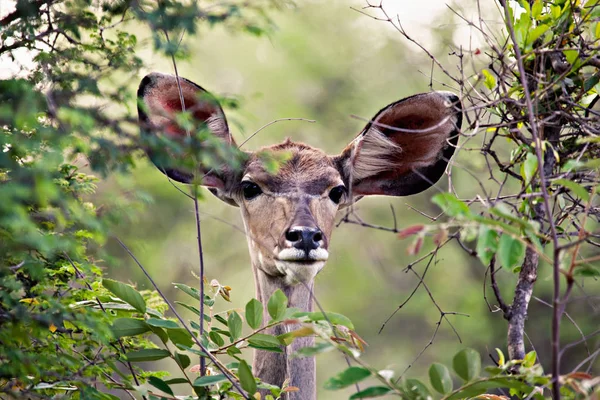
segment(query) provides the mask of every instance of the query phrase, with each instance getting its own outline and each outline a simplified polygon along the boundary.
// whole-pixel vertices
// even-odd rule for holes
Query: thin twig
[[[200,341],[197,337],[187,325],[184,320],[177,311],[173,305],[163,293],[160,288],[152,278],[148,272],[124,243],[117,237],[114,237],[119,244],[129,255],[143,272],[160,296],[166,303],[179,321],[185,330],[190,334],[192,339],[201,350],[231,383],[244,399],[250,399],[240,386],[236,379],[222,363],[214,356],[210,352]]]
[[[238,149],[240,148],[259,133],[260,132],[271,125],[272,125],[278,122],[285,121],[303,121],[311,123],[315,123],[317,121],[303,118],[281,118],[272,121],[266,124],[261,127],[242,142],[238,147]]]

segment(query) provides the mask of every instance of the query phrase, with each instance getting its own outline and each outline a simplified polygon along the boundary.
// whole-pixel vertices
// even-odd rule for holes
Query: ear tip
[[[158,72],[152,72],[144,76],[139,85],[138,90],[138,97],[143,97],[148,89],[155,87],[159,80],[169,76]]]
[[[459,96],[452,92],[448,91],[435,91],[436,94],[444,98],[444,100],[448,102],[450,106],[456,106],[460,108],[462,108]]]

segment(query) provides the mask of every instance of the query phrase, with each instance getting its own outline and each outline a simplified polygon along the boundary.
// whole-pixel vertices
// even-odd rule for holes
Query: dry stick
[[[419,280],[419,285],[422,284],[432,302],[440,314],[440,317],[437,322],[434,332],[429,341],[410,364],[403,371],[396,381],[397,385],[405,374],[412,366],[425,352],[433,343],[436,337],[442,322],[445,319],[456,335],[460,343],[463,342],[453,324],[448,320],[447,315],[460,315],[469,317],[469,315],[457,312],[449,312],[443,311],[434,298],[424,279],[432,262],[436,256],[438,251],[442,246],[438,246],[428,262],[428,263],[421,277],[412,267],[408,267],[405,272],[411,271]],[[446,244],[451,238],[445,242]]]
[[[496,257],[494,256],[490,262],[490,279],[494,294],[499,304],[499,306],[502,311],[504,316],[507,320],[510,319],[510,315],[511,309],[504,301],[496,281],[495,275],[497,271],[495,269],[495,265]]]
[[[552,392],[555,400],[560,399],[560,384],[559,380],[560,368],[559,352],[560,348],[559,336],[560,332],[559,308],[560,292],[560,280],[559,249],[558,238],[554,221],[552,217],[552,211],[550,206],[544,167],[544,159],[541,148],[541,142],[534,115],[534,111],[531,96],[528,85],[523,60],[512,22],[510,12],[506,0],[498,0],[504,9],[505,17],[505,23],[508,29],[514,48],[518,69],[526,103],[531,131],[535,141],[535,150],[538,163],[538,170],[542,195],[546,216],[549,222],[554,250],[553,253],[553,308],[552,331]]]
[[[311,123],[315,123],[317,121],[303,118],[281,118],[272,121],[264,125],[254,132],[239,145],[238,148],[239,149],[246,143],[250,140],[260,132],[271,125],[272,125],[278,122],[285,121],[303,121]]]
[[[102,371],[102,375],[103,375],[109,380],[120,387],[122,386],[122,390],[124,390],[129,396],[132,400],[136,400],[136,399],[126,387],[122,384],[123,383],[118,381],[105,371]],[[87,364],[93,365],[95,361],[91,360],[82,353],[73,348],[72,351],[73,351],[81,357],[89,363]]]
[[[582,340],[576,342],[577,344],[580,343],[584,343],[588,357],[590,354],[590,350],[587,341],[586,337],[581,329],[575,321],[570,315],[569,313],[565,312],[564,314],[569,320],[577,330],[580,334],[582,338]],[[535,296],[533,296],[534,299],[540,303],[551,308],[552,308],[552,305],[545,301]],[[561,355],[569,346],[569,345],[565,345],[561,351]]]
[[[422,279],[420,279],[419,282],[408,297],[395,309],[383,323],[378,332],[380,335],[387,324],[395,315],[398,312],[403,308],[414,295],[420,286],[424,283]],[[437,252],[442,247],[447,243],[453,239],[449,237],[445,242],[441,244],[429,253],[422,257],[416,260],[407,266],[404,271],[407,272],[412,269],[412,267],[425,259],[425,258],[430,257],[430,259],[425,269],[425,274]]]
[[[204,267],[203,252],[201,236],[201,224],[199,216],[199,210],[197,196],[197,186],[195,186],[193,199],[194,203],[197,234],[200,267],[199,290],[199,295],[200,299],[199,304],[200,311],[199,322],[199,335],[202,336],[204,332]],[[182,112],[185,112],[185,103],[177,67],[174,55],[173,53],[171,56],[177,84]],[[203,376],[206,374],[206,363],[204,357],[200,356],[200,375]],[[168,33],[166,30],[164,32],[167,40],[170,44]],[[183,33],[181,34],[178,47],[183,38]],[[189,138],[190,134],[188,129],[187,134]]]
[[[199,335],[202,336],[204,332],[203,323],[204,325],[204,268],[203,251],[201,233],[201,223],[199,215],[199,211],[197,195],[197,186],[194,186],[195,192],[194,201],[196,226],[200,266],[200,296],[200,308]],[[200,357],[200,375],[203,376],[206,374],[206,365],[204,357]]]
[[[153,280],[148,272],[125,244],[117,237],[114,237],[120,245],[129,255],[139,267],[161,297],[166,303],[187,332],[191,335],[191,337],[201,350],[231,383],[245,399],[250,400],[248,396],[239,385],[235,378],[229,375],[228,369],[214,356],[210,352],[193,333],[191,329],[187,325],[184,320],[176,310],[173,305],[163,293],[154,280]]]

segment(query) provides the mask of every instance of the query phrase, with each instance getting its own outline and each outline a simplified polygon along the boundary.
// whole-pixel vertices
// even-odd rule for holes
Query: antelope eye
[[[242,188],[244,197],[246,200],[250,200],[256,197],[262,193],[261,189],[258,185],[254,183],[249,181],[246,181],[242,183]]]
[[[342,197],[346,191],[346,188],[342,185],[335,187],[329,192],[329,197],[334,203],[339,204]]]

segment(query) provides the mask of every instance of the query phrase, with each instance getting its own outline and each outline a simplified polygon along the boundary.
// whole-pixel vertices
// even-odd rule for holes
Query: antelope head
[[[356,138],[338,155],[331,156],[318,149],[288,140],[282,143],[248,153],[239,169],[226,166],[209,170],[199,164],[196,171],[171,168],[151,157],[170,178],[183,183],[191,183],[195,176],[200,176],[202,185],[228,204],[240,207],[247,235],[252,264],[266,274],[275,277],[282,277],[287,285],[311,281],[324,266],[329,256],[328,249],[337,211],[363,196],[370,195],[405,196],[418,193],[433,185],[442,175],[455,147],[462,116],[457,96],[447,92],[431,92],[410,97],[391,104],[379,111]],[[176,138],[185,136],[186,132],[176,124],[172,114],[182,111],[182,99],[186,108],[199,123],[204,123],[214,138],[236,147],[229,130],[224,112],[215,100],[201,87],[186,79],[163,74],[153,73],[142,79],[138,94],[144,104],[139,109],[141,122],[154,132]],[[267,163],[271,158],[283,160],[274,173]]]

